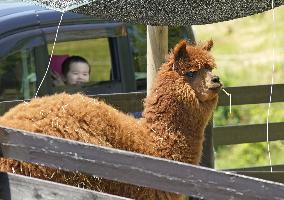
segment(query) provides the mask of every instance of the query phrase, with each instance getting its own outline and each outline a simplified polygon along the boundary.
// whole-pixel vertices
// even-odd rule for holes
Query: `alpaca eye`
[[[187,77],[192,78],[194,77],[195,72],[191,71],[189,72],[187,72],[186,75]]]

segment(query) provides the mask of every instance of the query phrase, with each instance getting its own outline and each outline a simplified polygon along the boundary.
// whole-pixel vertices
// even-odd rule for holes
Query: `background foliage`
[[[284,24],[284,6],[275,9],[275,19],[273,22],[272,11],[267,12],[248,17],[220,23],[200,26],[194,26],[197,40],[205,41],[211,38],[216,42],[212,52],[216,59],[218,67],[217,72],[220,76],[225,86],[233,86],[254,85],[271,84],[272,76],[274,76],[274,83],[283,83],[284,72],[283,68],[284,64],[284,34],[283,30]],[[267,145],[265,141],[264,143],[244,144],[240,145],[220,146],[216,148],[216,167],[220,169],[267,165],[269,164],[267,152]],[[268,104],[233,106],[231,115],[228,107],[219,107],[215,113],[214,118],[214,126],[262,123],[266,123]],[[283,141],[276,141],[271,143],[272,164],[284,164],[284,145]],[[273,103],[271,106],[269,122],[284,122],[284,103]],[[275,71],[273,75],[272,70],[273,62],[275,65]],[[273,59],[273,48],[275,55]],[[231,97],[234,98],[234,93]]]

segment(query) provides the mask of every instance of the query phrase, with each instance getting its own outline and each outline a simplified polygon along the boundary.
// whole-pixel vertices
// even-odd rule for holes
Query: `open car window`
[[[61,42],[56,44],[53,55],[54,55],[53,59],[51,63],[51,70],[55,70],[59,74],[61,75],[63,79],[65,78],[62,73],[61,66],[62,62],[69,56],[80,56],[86,59],[91,67],[90,72],[90,79],[88,84],[93,83],[105,81],[111,81],[111,66],[112,66],[109,46],[109,42],[108,38],[100,38],[98,39],[92,39],[75,41]],[[49,54],[51,54],[53,43],[48,45]]]

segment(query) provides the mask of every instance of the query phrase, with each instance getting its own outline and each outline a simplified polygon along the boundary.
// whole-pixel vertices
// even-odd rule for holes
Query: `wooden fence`
[[[0,173],[0,200],[37,200],[41,199],[46,200],[64,199],[73,200],[89,199],[104,200],[127,200],[129,199],[117,196],[102,193],[69,186],[65,185],[42,180],[10,173]]]
[[[113,180],[154,188],[167,191],[176,192],[204,199],[238,199],[242,200],[253,199],[284,199],[284,185],[267,181],[258,180],[227,172],[220,172],[210,169],[148,156],[94,145],[90,145],[74,141],[16,130],[1,127],[0,131],[1,151],[2,156],[6,157],[63,169],[68,170],[76,170]],[[58,187],[59,184],[49,183],[51,186],[46,187],[47,181],[43,182],[35,180],[29,179],[29,183],[36,186],[26,188],[26,193],[20,193],[22,185],[27,185],[26,178],[21,180],[20,176],[16,176],[11,174],[2,174],[1,183],[1,198],[7,197],[7,192],[16,192],[16,194],[8,193],[16,196],[21,194],[33,193],[30,199],[39,199],[49,194],[45,194],[46,190],[37,188],[48,188],[52,192],[53,188]],[[60,185],[61,189],[67,190],[64,193],[70,193],[70,186],[66,186]],[[8,179],[10,187],[7,188],[7,180]],[[87,191],[88,195],[93,195],[91,192]],[[5,180],[5,176],[9,177]],[[2,187],[6,184],[6,188]],[[87,195],[83,192],[82,195]]]
[[[214,145],[223,145],[236,144],[247,143],[262,142],[266,141],[266,124],[252,124],[248,125],[228,126],[216,127],[213,129],[214,134]],[[233,87],[225,88],[229,93],[233,94],[232,105],[258,104],[265,103],[267,104],[269,102],[270,90],[270,85],[262,85],[258,86]],[[284,134],[281,133],[284,127],[284,121],[279,123],[269,123],[269,141],[284,140]],[[272,103],[277,102],[284,102],[284,84],[277,84],[273,86]],[[219,106],[229,106],[229,98],[222,93],[220,96]]]
[[[203,160],[204,166],[213,167],[213,146],[224,145],[228,145],[261,142],[266,142],[266,124],[250,124],[246,125],[224,126],[214,127],[210,123],[206,130],[207,139],[205,145],[204,151],[205,159]],[[256,86],[228,87],[224,89],[233,95],[232,101],[232,105],[262,104],[267,104],[269,101],[271,85],[258,85]],[[127,112],[133,112],[143,110],[142,102],[146,95],[145,93],[134,93],[130,95],[124,94],[111,96],[109,95],[101,95],[100,98],[102,98],[121,109]],[[252,167],[248,168],[232,169],[230,171],[246,175],[284,183],[284,164],[282,165],[277,165],[273,166],[273,172],[270,172],[270,166]],[[279,122],[275,123],[269,123],[269,141],[284,140],[284,135],[281,131],[284,130],[284,122]],[[284,84],[275,84],[273,87],[273,92],[271,102],[273,103],[280,102],[284,102]],[[218,106],[229,106],[229,97],[221,91]],[[124,103],[125,98],[129,104],[125,105]]]
[[[283,182],[283,165],[273,166],[280,171],[270,173],[264,171],[269,168],[265,166],[257,168],[241,169],[237,169],[235,173],[217,171],[213,169],[205,168],[134,153],[67,140],[28,132],[1,127],[0,130],[0,156],[35,163],[43,164],[47,166],[65,169],[66,170],[76,170],[101,177],[142,186],[150,187],[162,190],[179,193],[204,199],[284,199],[284,184],[271,182],[236,174],[237,173]],[[123,198],[50,182],[8,173],[0,173],[0,199],[29,199],[110,199],[126,199]],[[247,125],[245,126],[223,127],[217,127],[213,128],[213,133],[214,145],[227,144],[236,144],[236,137],[240,143],[247,142],[246,138],[251,138],[245,134],[245,127],[249,129],[251,135],[256,135],[256,131],[260,136],[256,139],[250,139],[249,142],[262,141],[267,141],[262,132],[264,125]],[[226,88],[227,91],[233,94],[232,104],[236,105],[258,103],[267,103],[269,98],[270,90],[270,86],[249,86],[251,87]],[[128,94],[98,95],[98,97],[105,100],[126,112],[133,112],[142,110],[142,103],[146,93],[132,93]],[[284,85],[274,85],[272,102],[280,102],[284,101],[284,94],[281,94],[281,90],[284,91]],[[271,129],[273,137],[271,136],[270,140],[276,140],[283,138],[278,132],[283,127],[283,123],[275,123]],[[228,105],[228,97],[221,94],[219,106],[223,106]],[[230,138],[225,134],[230,134]]]
[[[267,127],[267,123],[263,124],[251,124],[247,125],[227,126],[214,127],[212,131],[213,131],[213,138],[215,146],[220,145],[227,145],[247,143],[263,142],[267,142],[267,137],[266,133]],[[253,86],[237,87],[225,88],[229,93],[233,94],[232,105],[259,104],[265,103],[268,104],[270,96],[271,85],[261,85],[259,86]],[[270,172],[270,166],[265,166],[245,168],[235,169],[228,169],[231,171],[241,174],[249,176],[256,177],[268,180],[284,183],[284,165],[274,165],[273,168],[273,172]],[[269,123],[269,141],[284,140],[284,135],[282,131],[284,129],[284,122],[279,122],[275,123]],[[284,84],[274,84],[273,87],[273,92],[271,101],[272,103],[279,102],[284,102]],[[224,95],[226,94],[221,94],[219,106],[229,106],[229,99]]]

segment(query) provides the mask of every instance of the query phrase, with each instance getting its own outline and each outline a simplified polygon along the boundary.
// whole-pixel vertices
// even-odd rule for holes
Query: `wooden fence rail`
[[[258,166],[256,167],[241,168],[235,169],[225,170],[228,171],[262,171],[266,172],[271,170],[271,166]],[[273,171],[284,172],[284,166],[283,164],[281,165],[273,165]]]
[[[232,94],[232,105],[237,105],[254,104],[267,103],[269,102],[270,90],[271,86],[269,85],[256,85],[254,86],[249,86],[233,87],[229,87],[225,88],[226,91]],[[274,84],[273,87],[272,103],[277,102],[284,102],[284,84]],[[229,104],[229,99],[227,95],[221,91],[218,105],[221,106],[228,106]]]
[[[267,128],[267,124],[251,124],[247,125],[225,126],[218,127],[214,127],[212,131],[214,146],[223,145],[227,145],[247,143],[262,142],[267,141],[266,134]],[[228,92],[232,94],[232,105],[259,104],[264,103],[268,103],[269,99],[271,86],[269,85],[260,85],[256,86],[232,87],[225,88]],[[257,167],[253,167],[238,169],[229,169],[229,171],[235,171],[235,173],[241,174],[253,177],[261,178],[267,180],[275,181],[284,183],[284,177],[283,166],[279,165],[273,167],[273,172],[270,172],[270,166]],[[279,122],[277,123],[269,123],[269,141],[282,140],[284,139],[284,135],[281,133],[284,128],[284,122]],[[272,103],[277,102],[284,102],[284,84],[274,84],[273,87]],[[225,94],[221,93],[219,100],[219,106],[229,106],[229,98]]]
[[[66,199],[71,200],[91,199],[102,200],[130,200],[127,198],[121,197],[102,193],[90,190],[86,190],[79,188],[66,185],[38,179],[9,173],[0,173],[0,200],[40,200],[44,199],[45,200]]]
[[[267,141],[267,137],[266,132],[267,124],[251,124],[253,125],[248,125],[228,126],[214,127],[213,132],[214,130],[214,146],[221,145],[240,144],[244,143],[248,143],[263,142]],[[269,123],[269,141],[282,140],[284,140],[284,135],[282,131],[284,130],[284,122],[279,122],[277,123]]]
[[[269,102],[270,89],[270,85],[259,85],[255,86],[251,86],[231,87],[226,87],[225,90],[232,94],[233,94],[232,99],[232,105],[256,104],[265,103]],[[104,100],[119,109],[125,112],[135,112],[143,110],[143,101],[146,96],[146,92],[134,92],[132,93],[119,93],[111,94],[93,95],[90,97],[96,97],[100,99]],[[284,84],[274,84],[273,87],[273,91],[272,102],[284,102]],[[220,92],[218,106],[229,106],[229,98],[224,92]],[[22,102],[20,101],[16,102],[6,103],[4,104],[8,107],[16,106],[15,105]]]
[[[263,172],[265,171],[235,171],[237,172],[232,172],[234,173],[241,174],[246,176],[255,177],[261,179],[267,180],[280,183],[284,183],[284,172],[276,171],[271,172],[269,171]]]
[[[255,85],[257,86],[252,86],[230,87],[226,87],[225,90],[232,94],[232,105],[258,104],[265,103],[269,102],[270,89],[270,85]],[[126,112],[135,112],[143,110],[143,100],[146,96],[146,92],[133,92],[135,93],[119,94],[96,95],[93,97],[98,97],[105,100],[111,104]],[[274,84],[273,87],[272,103],[277,102],[284,102],[284,84]],[[220,92],[218,106],[229,106],[229,98],[224,92]],[[127,104],[124,103],[127,102]]]
[[[200,167],[139,154],[94,145],[90,145],[74,141],[57,138],[38,134],[34,134],[19,130],[9,129],[2,127],[0,131],[1,155],[4,157],[36,163],[43,164],[47,166],[61,168],[67,170],[76,170],[113,180],[154,188],[167,191],[181,193],[187,195],[204,199],[216,199],[220,200],[225,199],[238,199],[242,200],[253,199],[284,199],[284,185],[267,181],[251,178],[227,172],[219,172],[212,169]]]

